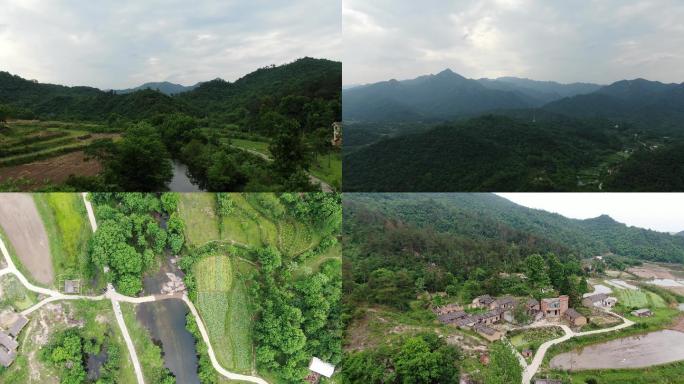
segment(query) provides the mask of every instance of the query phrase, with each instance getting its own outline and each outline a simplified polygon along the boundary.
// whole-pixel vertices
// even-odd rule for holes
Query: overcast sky
[[[567,82],[591,82],[607,84],[624,79],[644,78],[666,82],[684,83],[684,0],[579,0],[575,1],[547,0],[434,0],[419,2],[404,0],[343,0],[344,68],[344,84],[370,83],[395,78],[400,80],[438,72],[448,67],[469,78],[512,76]]]
[[[557,213],[570,218],[583,219],[596,217],[605,214],[620,222],[628,225],[651,229],[663,232],[678,232],[684,230],[684,193],[498,193],[498,195],[524,206],[535,208]]]
[[[265,65],[286,63],[305,56],[341,60],[342,53],[340,2],[333,0],[116,0],[83,1],[79,0],[0,0],[0,69],[29,79],[69,85],[89,85],[104,89],[133,87],[151,81],[169,81],[187,85],[220,77],[232,81]]]

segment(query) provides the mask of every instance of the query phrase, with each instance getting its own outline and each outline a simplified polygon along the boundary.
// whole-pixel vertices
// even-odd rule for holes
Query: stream
[[[168,186],[169,190],[175,192],[199,192],[203,191],[199,186],[193,183],[191,179],[187,176],[188,169],[186,165],[174,159],[173,162],[173,177]]]
[[[137,320],[149,330],[155,344],[161,345],[165,365],[176,377],[177,383],[200,384],[199,378],[197,374],[198,360],[196,354],[195,339],[185,328],[186,316],[189,310],[183,301],[175,299],[138,304],[136,314]],[[167,260],[158,273],[144,278],[144,295],[158,294],[162,286],[167,280],[166,273],[170,272],[182,276],[182,272]]]

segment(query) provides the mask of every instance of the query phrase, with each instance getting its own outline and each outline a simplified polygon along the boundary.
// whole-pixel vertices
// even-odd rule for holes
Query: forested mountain
[[[115,93],[120,94],[125,94],[147,89],[155,90],[167,95],[173,95],[189,91],[194,89],[200,84],[196,84],[191,86],[185,86],[165,81],[163,82],[149,82],[137,87],[133,88],[118,90],[114,90]]]
[[[356,87],[343,92],[344,120],[379,121],[395,121],[449,119],[465,115],[471,115],[494,109],[523,108],[531,106],[534,102],[529,97],[521,93],[484,87],[478,80],[467,79],[447,69],[435,75],[428,75],[409,80],[400,81],[394,80]]]
[[[378,142],[345,157],[344,189],[350,191],[492,191],[539,190],[565,190],[577,188],[577,172],[592,165],[605,152],[618,151],[622,144],[616,136],[617,132],[611,128],[600,130],[590,123],[568,119],[534,123],[502,116],[487,115],[459,123],[445,124],[423,133],[402,136]]]
[[[467,269],[490,265],[505,269],[514,269],[517,262],[531,253],[553,252],[562,257],[589,257],[609,253],[643,260],[675,262],[684,262],[684,237],[624,225],[605,215],[585,220],[570,219],[560,215],[521,206],[494,194],[470,193],[418,194],[368,194],[356,193],[344,195],[344,219],[345,235],[351,237],[349,242],[378,255],[385,255],[386,260],[369,260],[364,263],[391,263],[399,266],[411,263],[436,264],[441,267],[458,264]]]
[[[191,91],[172,96],[153,90],[145,85],[135,92],[120,94],[114,91],[104,91],[90,87],[72,87],[34,82],[0,71],[0,104],[31,110],[36,117],[46,119],[102,121],[113,115],[132,121],[146,119],[157,114],[179,112],[198,117],[208,117],[225,118],[228,114],[238,120],[269,105],[274,109],[283,97],[292,95],[291,109],[303,108],[300,97],[319,98],[326,102],[331,101],[332,119],[340,115],[339,96],[341,84],[341,63],[322,59],[304,58],[288,64],[261,68],[232,83],[219,79],[201,83]]]
[[[590,94],[576,96],[559,100],[544,106],[545,110],[581,118],[592,117],[599,117],[616,120],[616,122],[626,121],[638,124],[641,128],[651,130],[682,135],[681,123],[684,119],[684,84],[668,84],[640,79],[634,80],[623,80],[602,88]]]

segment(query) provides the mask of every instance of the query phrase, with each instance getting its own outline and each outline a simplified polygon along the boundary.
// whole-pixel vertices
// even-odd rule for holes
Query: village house
[[[449,304],[443,306],[434,308],[433,311],[435,314],[440,315],[462,310],[463,309],[460,305],[456,304]]]
[[[333,375],[335,369],[334,365],[327,363],[321,360],[316,357],[313,357],[309,365],[309,370],[311,371],[305,379],[308,382],[314,384],[318,382],[322,376],[329,378]]]
[[[438,319],[441,323],[446,324],[452,324],[456,322],[457,320],[470,316],[465,312],[461,310],[459,311],[451,312],[443,314],[438,316]]]
[[[555,298],[546,298],[542,299],[540,305],[540,309],[546,318],[561,318],[565,313],[568,309],[569,305],[569,298],[567,295],[563,295]]]
[[[502,313],[499,309],[495,309],[487,312],[481,315],[480,314],[480,318],[479,323],[482,324],[490,325],[496,323],[497,323],[502,320]]]
[[[587,318],[578,312],[573,308],[570,308],[565,311],[564,317],[574,326],[582,326],[587,324]]]
[[[475,298],[472,302],[472,307],[477,308],[484,308],[495,309],[491,307],[490,308],[495,301],[496,300],[489,295],[483,295]]]
[[[582,303],[584,306],[589,307],[612,308],[614,307],[618,300],[617,298],[609,296],[603,293],[592,295],[583,298]]]
[[[8,330],[8,334],[13,337],[16,338],[28,322],[28,320],[25,316],[21,315],[19,315],[9,328]]]
[[[642,308],[642,309],[635,310],[631,312],[632,315],[638,317],[649,317],[653,315],[652,311],[651,310],[646,308]]]
[[[18,343],[6,333],[0,330],[0,363],[5,367],[9,367],[13,362],[16,357],[16,352],[18,347]]]
[[[475,331],[486,339],[491,342],[495,341],[500,340],[503,335],[502,332],[482,324],[476,324],[473,328]]]
[[[506,296],[495,300],[494,305],[495,309],[507,311],[505,310],[511,310],[516,304],[516,302],[514,298],[510,296]]]

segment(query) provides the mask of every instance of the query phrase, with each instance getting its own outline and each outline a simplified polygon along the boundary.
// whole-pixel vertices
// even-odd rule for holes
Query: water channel
[[[185,328],[186,315],[189,311],[184,302],[178,299],[170,299],[161,301],[139,304],[136,312],[137,320],[149,330],[155,344],[161,345],[165,365],[176,377],[176,383],[200,384],[197,372],[198,360],[196,354],[195,339]],[[165,273],[173,273],[182,277],[182,272],[174,265],[167,261],[156,275],[144,277],[144,295],[159,294],[162,286],[168,279]]]
[[[176,160],[173,160],[173,177],[168,186],[170,191],[179,192],[199,192],[204,191],[191,181],[187,173],[188,169],[186,165]]]

